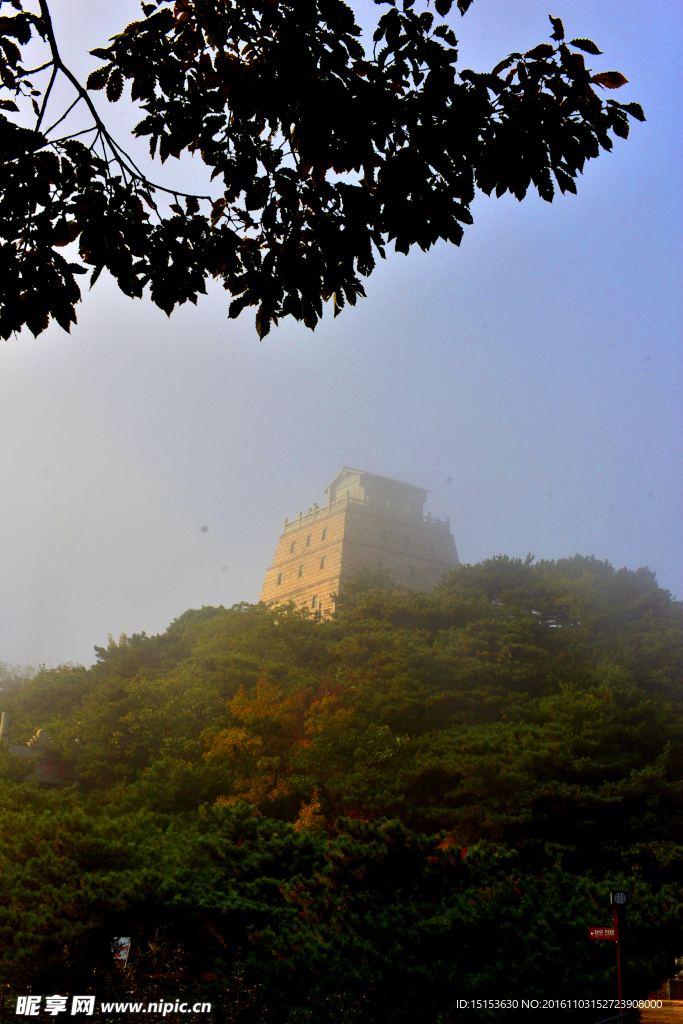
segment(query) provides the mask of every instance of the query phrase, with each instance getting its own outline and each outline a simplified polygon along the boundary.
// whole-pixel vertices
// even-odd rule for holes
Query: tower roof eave
[[[431,493],[431,490],[399,480],[352,467],[342,466],[341,470],[329,485],[323,489],[326,494],[337,485],[345,473],[358,473],[363,476],[371,477],[378,480],[382,480],[394,484],[399,484],[421,493],[425,495]]]

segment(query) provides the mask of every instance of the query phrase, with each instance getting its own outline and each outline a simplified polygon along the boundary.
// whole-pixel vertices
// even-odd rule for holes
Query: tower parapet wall
[[[397,505],[392,506],[390,502],[383,504],[366,499],[360,499],[347,494],[341,498],[321,507],[316,505],[306,513],[299,512],[298,517],[291,520],[284,518],[284,533],[291,532],[316,523],[323,518],[350,506],[360,506],[370,511],[395,517],[403,517],[421,522],[430,527],[450,532],[450,516],[443,520],[439,518],[432,518],[431,513],[424,515],[411,512]]]

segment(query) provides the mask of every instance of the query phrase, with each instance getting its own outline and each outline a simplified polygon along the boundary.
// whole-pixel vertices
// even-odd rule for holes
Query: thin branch
[[[53,57],[55,68],[61,70],[69,80],[80,95],[85,101],[98,128],[106,134],[106,128],[86,91],[62,61],[59,53],[48,6],[46,0],[39,0],[41,17],[45,24],[48,41]]]
[[[79,131],[63,137],[61,137],[55,140],[50,140],[49,145],[56,146],[62,143],[78,136],[92,132],[97,130],[95,125],[93,127]]]
[[[57,63],[55,62],[47,89],[45,93],[38,118],[36,124],[35,129],[36,133],[38,131],[44,115],[51,90],[57,74],[58,68]]]
[[[106,145],[105,137],[103,135],[101,131],[98,137],[102,147],[102,151],[103,159],[107,169],[107,174],[109,174],[110,161],[107,156]]]
[[[49,128],[45,130],[43,134],[47,135],[51,131],[67,117],[70,112],[82,98],[79,94],[75,101],[71,104],[63,115]]]
[[[95,137],[88,148],[90,152],[94,152],[94,149],[100,137],[101,133],[100,129],[95,126],[97,133]]]
[[[106,132],[107,139],[115,155],[118,153],[127,160],[130,166],[129,170],[136,175],[143,181],[147,181],[146,177],[142,171],[137,166],[128,153],[120,147],[118,145],[108,132]],[[121,159],[121,157],[116,158]]]
[[[38,67],[31,70],[21,69],[17,72],[15,77],[20,78],[30,75],[35,74],[45,69],[53,64],[53,59]]]
[[[98,131],[98,136],[109,144],[116,160],[133,178],[138,178],[140,182],[148,188],[161,191],[174,196],[181,195],[186,198],[193,198],[213,202],[212,196],[184,193],[151,182],[136,165],[128,153],[119,146],[111,136],[99,115],[88,93],[63,62],[59,53],[49,10],[47,0],[39,0],[42,19],[46,27],[46,34],[53,57],[55,71],[62,71],[85,102],[92,116]],[[49,94],[52,83],[52,79],[47,93]],[[42,108],[48,99],[46,95]]]

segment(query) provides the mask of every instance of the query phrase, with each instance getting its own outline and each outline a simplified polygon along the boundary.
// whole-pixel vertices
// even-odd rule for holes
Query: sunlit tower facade
[[[272,566],[267,571],[260,599],[266,603],[294,601],[298,606],[305,606],[326,616],[336,610],[330,595],[343,591],[344,585],[363,567],[387,571],[399,587],[429,593],[447,571],[460,565],[449,519],[441,520],[423,512],[429,491],[407,483],[344,466],[325,491],[328,502],[323,506],[314,505],[295,519],[285,519]]]

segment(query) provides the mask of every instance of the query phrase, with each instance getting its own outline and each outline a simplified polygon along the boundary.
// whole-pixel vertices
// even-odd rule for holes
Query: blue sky
[[[431,488],[432,514],[450,517],[461,561],[475,562],[498,553],[547,559],[590,553],[619,567],[650,566],[663,586],[683,598],[681,534],[681,19],[677,4],[566,0],[551,10],[534,1],[476,0],[465,18],[450,17],[460,41],[460,68],[488,69],[512,50],[523,50],[549,38],[549,13],[563,18],[568,35],[595,39],[605,55],[589,59],[595,70],[621,70],[630,81],[616,97],[642,102],[648,120],[586,169],[575,195],[544,201],[477,198],[461,248],[438,245],[431,253],[389,257],[367,282],[368,298],[333,321],[329,316],[314,333],[287,321],[260,344],[253,329],[253,310],[227,321],[228,297],[216,286],[200,304],[166,317],[147,300],[132,303],[103,278],[82,304],[71,336],[54,326],[36,340],[25,334],[0,346],[0,413],[5,442],[0,453],[4,497],[0,538],[0,662],[25,663],[93,662],[93,644],[106,645],[107,633],[158,632],[189,607],[257,600],[284,519],[322,499],[322,490],[345,463]],[[137,5],[58,0],[52,7],[62,52],[76,72],[84,77],[98,63],[86,53],[137,16]],[[202,165],[190,159],[152,171],[161,183],[201,182]],[[97,102],[120,140],[140,116],[121,103],[111,108],[99,95]],[[373,3],[356,7],[365,26],[377,15]],[[144,141],[129,148],[144,161]]]

